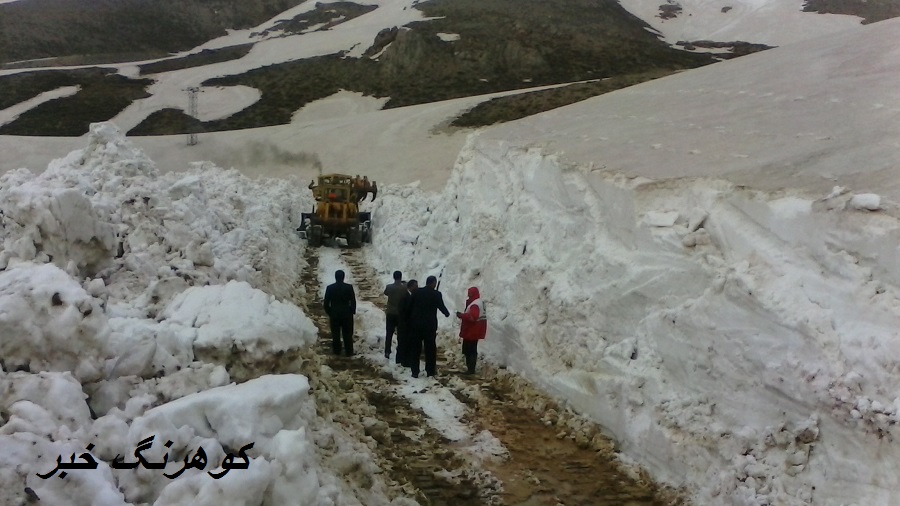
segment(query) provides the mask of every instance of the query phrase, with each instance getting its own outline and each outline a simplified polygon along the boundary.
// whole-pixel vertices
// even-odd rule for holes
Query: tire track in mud
[[[480,366],[482,379],[474,381],[452,378],[446,380],[446,386],[471,409],[479,427],[488,430],[503,443],[509,453],[509,458],[503,462],[485,465],[504,483],[504,504],[527,505],[567,505],[654,506],[683,504],[683,500],[673,491],[660,490],[646,475],[634,470],[629,474],[616,459],[613,443],[592,423],[560,407],[520,379],[511,374]]]
[[[390,497],[408,497],[425,506],[479,506],[497,503],[496,480],[468,458],[453,449],[446,438],[427,424],[422,413],[395,392],[396,380],[391,374],[366,361],[358,351],[355,357],[335,356],[332,351],[329,323],[318,296],[320,292],[318,254],[316,248],[307,248],[308,268],[301,278],[306,292],[304,309],[319,329],[317,351],[319,359],[310,361],[303,373],[310,377],[313,394],[325,417],[342,409],[356,410],[362,414],[365,435],[375,440],[369,447],[378,460]],[[359,288],[370,291],[363,276],[355,277]],[[334,403],[341,404],[340,409],[332,409]],[[351,256],[349,266],[357,262]]]
[[[447,389],[468,408],[465,422],[477,433],[486,429],[502,443],[509,455],[501,460],[485,460],[481,465],[502,483],[502,491],[490,499],[496,504],[535,506],[550,505],[669,506],[687,504],[683,492],[657,485],[641,470],[626,467],[616,459],[614,443],[603,434],[599,426],[562,407],[519,377],[479,361],[478,372],[474,377],[460,374],[465,368],[455,337],[439,334],[438,353],[438,384]],[[354,250],[343,250],[341,255],[356,281],[358,297],[383,307],[382,286],[373,284],[376,275]],[[391,409],[390,402],[375,396],[369,402],[384,403]],[[418,414],[413,420],[425,427],[425,423]]]

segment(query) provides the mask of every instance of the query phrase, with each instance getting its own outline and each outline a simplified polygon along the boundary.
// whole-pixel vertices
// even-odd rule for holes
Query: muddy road
[[[372,316],[384,306],[383,284],[357,251],[333,248],[307,249],[308,268],[302,279],[305,294],[299,301],[320,330],[316,359],[303,361],[302,373],[309,375],[321,416],[334,418],[342,410],[356,411],[365,433],[360,434],[380,467],[388,498],[409,498],[423,505],[578,505],[614,505],[621,506],[686,504],[674,491],[660,489],[638,471],[623,468],[615,459],[612,443],[600,433],[599,428],[558,405],[519,378],[480,361],[476,376],[462,376],[462,359],[453,336],[439,337],[438,378],[414,378],[404,369],[383,358],[383,323],[379,329]],[[354,343],[355,357],[333,356],[328,319],[321,307],[322,279],[331,279],[336,264],[348,272],[348,280],[355,285],[359,304],[370,303],[366,318],[357,317]]]

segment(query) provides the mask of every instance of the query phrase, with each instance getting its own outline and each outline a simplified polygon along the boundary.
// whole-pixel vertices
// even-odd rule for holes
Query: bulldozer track
[[[316,389],[329,391],[332,397],[352,396],[366,406],[376,420],[365,433],[377,443],[370,446],[385,474],[384,478],[394,497],[409,497],[424,505],[576,505],[657,506],[686,504],[680,493],[654,485],[644,473],[623,467],[616,457],[613,443],[603,435],[600,428],[559,405],[514,374],[479,362],[477,376],[460,375],[464,366],[453,335],[439,335],[437,381],[429,387],[446,389],[467,408],[462,420],[476,433],[487,431],[500,441],[508,453],[498,458],[482,460],[474,457],[429,426],[426,415],[396,392],[398,370],[388,370],[362,357],[347,358],[332,355],[328,320],[319,301],[309,300],[320,292],[317,248],[310,248],[306,251],[309,267],[303,277],[306,294],[305,309],[319,328],[318,351],[324,362],[335,374],[331,380],[319,381]],[[340,259],[348,266],[360,298],[382,307],[384,300],[381,284],[358,250],[340,249]]]

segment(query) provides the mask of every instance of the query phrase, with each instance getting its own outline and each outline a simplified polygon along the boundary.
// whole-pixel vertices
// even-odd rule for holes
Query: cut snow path
[[[350,402],[362,395],[377,411],[377,417],[366,422],[366,433],[379,442],[375,450],[386,462],[379,466],[396,471],[390,476],[400,482],[407,495],[436,504],[519,504],[531,501],[572,504],[606,501],[648,505],[661,504],[656,486],[641,479],[637,468],[624,468],[597,426],[554,403],[519,378],[482,362],[476,377],[459,377],[462,365],[457,354],[448,352],[457,348],[456,339],[445,332],[439,333],[438,378],[411,378],[408,372],[383,356],[384,312],[375,304],[383,302],[382,287],[375,280],[374,272],[362,259],[362,252],[343,249],[341,240],[338,249],[326,247],[307,251],[307,262],[317,274],[307,276],[307,283],[317,278],[319,287],[307,285],[307,293],[319,295],[316,301],[306,301],[322,329],[319,348],[337,374],[351,374],[340,382],[353,390],[344,397]],[[320,308],[325,285],[333,282],[336,269],[342,269],[358,295],[354,349],[357,358],[333,357],[327,320]]]

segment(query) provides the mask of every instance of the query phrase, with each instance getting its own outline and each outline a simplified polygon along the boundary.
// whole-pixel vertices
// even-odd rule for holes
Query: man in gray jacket
[[[385,358],[390,358],[392,345],[392,339],[395,332],[398,328],[400,313],[400,305],[401,301],[407,294],[406,283],[402,281],[402,273],[399,271],[394,271],[393,276],[394,282],[386,286],[384,293],[388,298],[385,311],[386,330],[384,354]],[[400,364],[401,358],[399,352],[395,361]],[[398,330],[398,349],[400,338]]]

